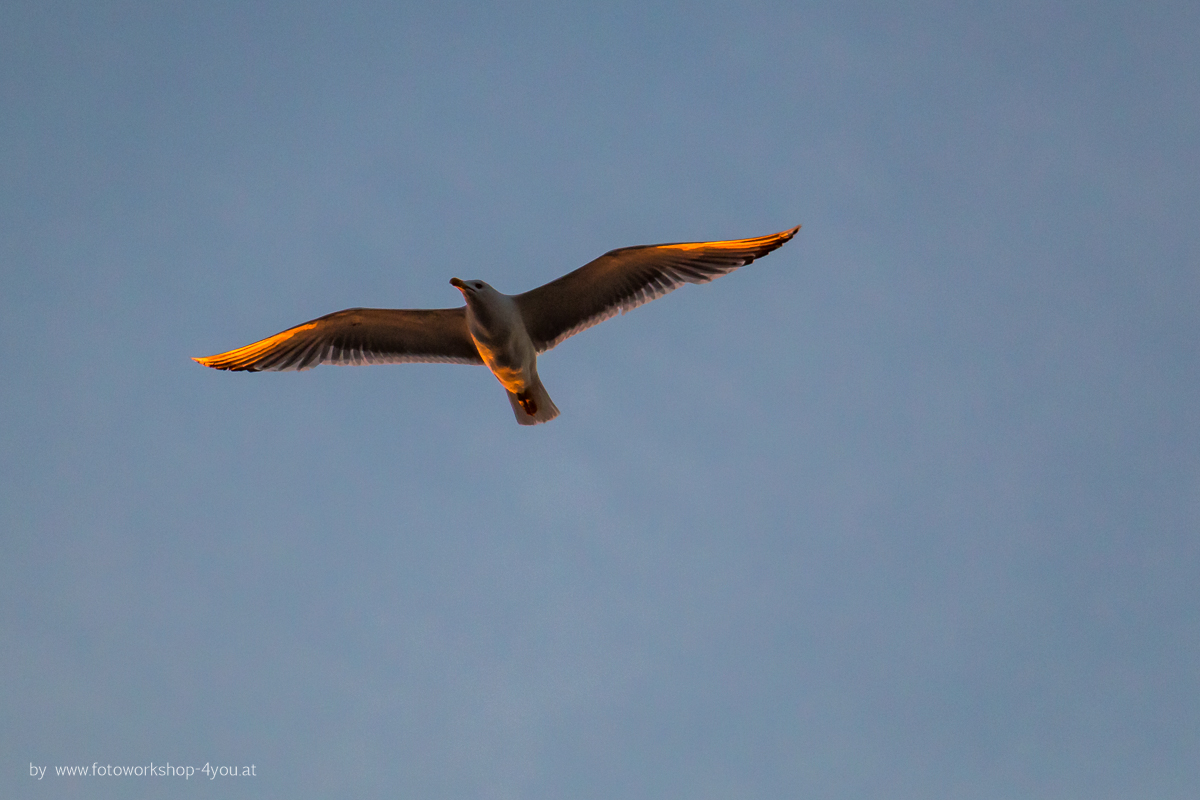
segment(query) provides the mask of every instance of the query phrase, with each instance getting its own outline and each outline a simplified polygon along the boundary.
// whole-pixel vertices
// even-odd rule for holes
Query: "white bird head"
[[[455,277],[450,279],[449,283],[457,288],[468,298],[472,295],[496,290],[484,281],[474,280],[465,281]]]
[[[456,278],[452,278],[449,283],[456,287],[463,295],[469,305],[483,304],[488,305],[495,305],[496,301],[505,296],[486,282],[478,280],[463,280]]]
[[[478,280],[464,281],[454,277],[450,282],[462,293],[468,307],[468,319],[488,329],[498,324],[510,327],[521,323],[519,313],[512,298],[500,292],[485,282]]]

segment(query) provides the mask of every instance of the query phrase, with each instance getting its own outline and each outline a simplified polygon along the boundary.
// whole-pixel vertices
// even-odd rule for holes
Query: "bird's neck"
[[[475,297],[467,303],[467,319],[470,333],[477,341],[497,343],[510,337],[514,328],[519,324],[519,313],[515,305],[509,298],[502,296]]]

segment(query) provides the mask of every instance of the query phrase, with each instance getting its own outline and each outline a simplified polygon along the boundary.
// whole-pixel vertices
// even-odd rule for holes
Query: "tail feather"
[[[534,425],[550,421],[559,415],[559,411],[550,397],[539,377],[534,384],[519,395],[508,391],[508,397],[518,423],[522,425]]]

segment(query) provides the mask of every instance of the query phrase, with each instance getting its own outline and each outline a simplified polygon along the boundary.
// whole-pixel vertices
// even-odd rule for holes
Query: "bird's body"
[[[466,301],[466,314],[467,329],[482,360],[506,389],[516,417],[521,424],[534,424],[551,420],[559,413],[538,377],[536,365],[537,350],[531,339],[515,299],[498,291],[482,280],[462,281],[456,278],[450,283],[460,289]]]
[[[778,248],[795,234],[799,227],[776,234],[752,239],[630,247],[615,250],[560,278],[521,295],[505,295],[481,280],[450,280],[464,296],[466,307],[442,309],[349,309],[321,317],[242,348],[194,361],[213,368],[246,371],[307,369],[321,363],[340,364],[397,363],[423,361],[485,364],[505,387],[517,421],[526,426],[548,421],[559,414],[537,374],[537,357],[570,336],[616,314],[623,313],[688,283],[706,283]]]

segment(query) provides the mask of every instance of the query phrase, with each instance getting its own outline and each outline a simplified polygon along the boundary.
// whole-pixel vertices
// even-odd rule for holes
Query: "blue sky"
[[[11,3],[0,14],[0,546],[0,793],[14,797],[438,797],[1185,798],[1200,781],[1200,311],[1200,10],[1188,3],[759,3],[635,4]],[[682,290],[567,341],[538,361],[562,417],[538,428],[518,428],[499,384],[481,367],[415,365],[250,375],[203,370],[188,357],[221,352],[338,308],[456,306],[452,275],[523,292],[620,245],[758,236],[803,224],[783,249],[716,283]],[[256,777],[185,783],[174,778],[53,777],[55,765],[256,764]]]

